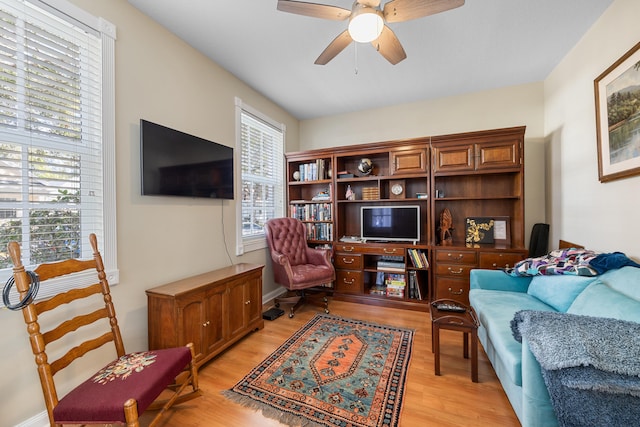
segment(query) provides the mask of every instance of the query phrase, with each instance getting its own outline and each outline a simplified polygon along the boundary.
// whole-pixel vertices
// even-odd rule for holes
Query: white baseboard
[[[48,415],[46,411],[40,413],[16,425],[15,427],[49,427],[49,422]]]
[[[264,294],[262,299],[263,307],[271,304],[273,300],[277,297],[281,296],[282,294],[286,293],[286,288],[282,287],[280,287],[276,289],[268,293],[269,294]]]

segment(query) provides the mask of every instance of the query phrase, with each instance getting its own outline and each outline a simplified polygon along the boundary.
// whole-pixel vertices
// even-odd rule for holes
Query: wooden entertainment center
[[[336,277],[333,293],[334,298],[370,304],[427,311],[431,300],[449,298],[468,304],[469,272],[472,268],[507,268],[528,255],[524,245],[524,126],[492,130],[287,153],[287,191],[289,214],[302,220],[307,226],[309,245],[333,248]],[[369,206],[392,207],[419,207],[419,235],[417,240],[361,240],[361,209]],[[446,210],[452,214],[452,241],[440,241],[440,215]],[[467,240],[467,227],[477,221],[483,228]],[[358,169],[365,158],[374,166],[369,174]],[[485,234],[480,242],[475,241]]]

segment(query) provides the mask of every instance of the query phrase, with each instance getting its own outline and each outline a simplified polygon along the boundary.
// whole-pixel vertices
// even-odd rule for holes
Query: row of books
[[[426,255],[423,251],[412,248],[408,248],[407,252],[412,263],[414,267],[419,268],[429,268],[429,263],[427,259]]]
[[[317,159],[315,162],[311,163],[300,164],[298,169],[300,176],[299,181],[311,181],[329,179],[329,174],[330,166],[329,162],[324,159]]]
[[[290,217],[296,218],[303,221],[330,221],[332,217],[331,214],[332,209],[330,203],[319,203],[315,204],[290,205]]]
[[[419,277],[416,271],[412,270],[405,274],[388,273],[378,272],[376,284],[370,287],[369,293],[373,295],[378,295],[392,297],[404,297],[407,291],[410,299],[423,300],[423,293]],[[407,282],[407,276],[408,278],[408,285]]]
[[[404,262],[390,261],[380,260],[378,261],[377,262],[377,269],[379,270],[383,270],[395,272],[404,272],[405,270],[405,266]]]
[[[307,223],[305,224],[307,231],[307,240],[333,241],[333,224],[329,223]]]

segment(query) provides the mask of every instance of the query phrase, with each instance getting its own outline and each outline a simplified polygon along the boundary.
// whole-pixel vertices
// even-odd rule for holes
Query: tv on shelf
[[[178,196],[194,198],[234,199],[233,148],[141,119],[140,124],[141,152],[141,183],[142,195],[165,196]]]
[[[420,206],[415,205],[404,205],[400,206],[361,206],[361,239],[364,241],[393,241],[412,242],[416,245],[420,240]]]

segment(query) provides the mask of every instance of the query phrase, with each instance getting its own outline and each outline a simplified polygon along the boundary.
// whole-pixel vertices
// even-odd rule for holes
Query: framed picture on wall
[[[594,80],[595,96],[599,181],[605,182],[629,177],[640,174],[640,43],[638,43]]]

